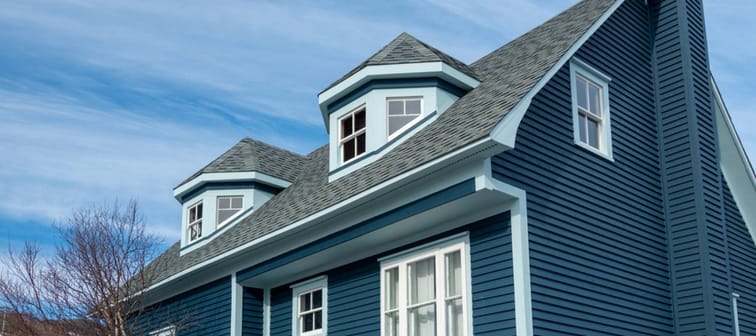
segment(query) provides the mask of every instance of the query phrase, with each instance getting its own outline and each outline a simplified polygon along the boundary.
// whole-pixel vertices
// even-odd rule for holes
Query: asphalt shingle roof
[[[492,130],[512,108],[516,105],[577,41],[617,0],[584,0],[532,30],[473,63],[469,68],[482,81],[480,85],[463,96],[435,121],[422,129],[376,161],[332,182],[328,183],[328,144],[309,154],[301,163],[302,169],[291,186],[284,190],[241,221],[205,245],[180,257],[178,243],[169,248],[160,258],[158,274],[158,281],[255,239],[269,234],[347,199],[391,178],[488,136]],[[388,58],[394,51],[381,55],[382,50],[370,59]],[[408,51],[402,51],[414,58],[421,59],[425,56]],[[403,50],[401,39],[396,39],[398,50]]]

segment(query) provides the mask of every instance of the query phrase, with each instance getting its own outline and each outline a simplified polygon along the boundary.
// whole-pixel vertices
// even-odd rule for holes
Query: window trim
[[[204,217],[204,211],[203,200],[200,200],[187,207],[187,224],[186,228],[187,240],[189,243],[197,241],[201,239],[202,235],[203,228],[202,228]],[[190,214],[192,209],[197,207],[202,205],[202,216],[198,219],[192,222]],[[192,239],[191,231],[191,227],[196,224],[197,224],[199,228],[199,233],[196,238]]]
[[[228,223],[238,216],[243,212],[244,208],[244,195],[217,195],[216,198],[216,206],[215,210],[216,216],[216,228],[219,228]],[[236,209],[232,208],[226,209],[220,209],[220,198],[242,198],[242,204],[240,208]],[[220,219],[220,210],[238,210],[234,214],[230,216],[225,220],[221,222]],[[229,204],[233,205],[232,203]]]
[[[407,293],[406,266],[410,263],[426,259],[432,256],[436,258],[436,266],[445,263],[445,255],[451,252],[460,251],[461,275],[463,331],[463,335],[472,334],[472,302],[470,252],[469,236],[468,232],[463,232],[417,247],[378,259],[380,263],[380,296],[381,336],[386,335],[386,291],[386,280],[384,275],[387,270],[398,267],[399,284],[397,290],[397,309],[399,313],[399,336],[407,336],[407,330]],[[445,305],[439,307],[439,303],[446,304],[446,275],[440,276],[436,273],[435,277],[436,295],[435,299],[436,307],[436,335],[442,336],[446,335],[446,326]]]
[[[169,326],[151,331],[147,334],[150,336],[172,336],[176,335],[176,327],[172,325]]]
[[[425,114],[424,103],[424,96],[394,96],[392,97],[386,97],[385,108],[385,113],[386,131],[387,141],[390,141],[404,133],[409,129],[415,124],[419,122]],[[420,113],[412,120],[398,129],[392,134],[390,131],[389,120],[391,116],[389,113],[389,103],[392,101],[404,101],[405,117],[406,115],[406,100],[420,100]]]
[[[361,104],[361,105],[349,111],[337,119],[338,137],[338,160],[342,165],[355,160],[361,157],[367,153],[367,124],[368,126],[367,109],[366,104]],[[355,149],[355,156],[347,160],[344,160],[344,153],[343,151],[344,143],[352,139],[356,139],[361,134],[365,134],[365,144],[366,150],[362,153],[357,154]],[[353,129],[354,132],[345,138],[343,135],[343,130],[341,124],[342,120],[351,117],[353,118],[353,127],[354,129],[354,116],[360,112],[365,112],[365,127],[359,131]]]
[[[609,100],[609,84],[612,79],[589,65],[574,57],[570,62],[570,78],[571,98],[573,121],[573,140],[575,144],[608,160],[613,162],[612,136],[611,127],[611,111]],[[580,123],[579,123],[581,112],[578,106],[577,81],[578,76],[591,83],[597,85],[601,90],[601,109],[602,115],[598,116],[600,120],[598,134],[598,142],[599,148],[596,148],[587,143],[580,140]],[[592,115],[591,110],[585,113]]]
[[[328,307],[328,295],[327,276],[324,275],[291,285],[292,291],[292,336],[314,336],[327,335]],[[307,332],[302,332],[299,320],[300,311],[299,306],[299,299],[300,295],[307,294],[319,289],[322,290],[322,325],[321,329]]]

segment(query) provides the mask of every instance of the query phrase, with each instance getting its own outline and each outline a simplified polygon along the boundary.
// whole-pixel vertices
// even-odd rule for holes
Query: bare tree
[[[0,305],[6,305],[16,322],[14,334],[39,335],[97,335],[120,336],[131,335],[129,328],[129,318],[139,314],[143,306],[139,295],[153,282],[152,273],[143,271],[149,262],[153,260],[160,247],[160,239],[145,232],[145,224],[136,202],[132,200],[125,205],[116,202],[111,206],[96,207],[75,211],[66,222],[56,226],[61,242],[52,257],[41,258],[39,246],[28,243],[19,251],[9,250],[8,258],[3,261],[6,269],[0,277]]]

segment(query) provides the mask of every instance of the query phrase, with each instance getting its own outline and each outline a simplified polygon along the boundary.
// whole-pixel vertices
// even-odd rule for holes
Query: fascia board
[[[188,192],[206,183],[213,182],[227,182],[250,181],[258,182],[283,189],[292,184],[290,182],[259,172],[229,172],[227,173],[204,173],[184,184],[175,188],[173,194],[177,200]]]

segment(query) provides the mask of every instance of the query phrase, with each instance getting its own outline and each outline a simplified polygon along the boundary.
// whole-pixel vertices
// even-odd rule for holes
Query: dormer
[[[182,219],[181,252],[185,253],[205,244],[219,233],[231,227],[294,182],[305,159],[299,155],[246,137],[215,160],[183,182],[174,189],[174,196],[182,206]]]
[[[422,42],[407,33],[403,33],[379,51],[319,94],[319,104],[329,136],[329,181],[332,181],[374,161],[445,112],[455,101],[479,84],[474,72],[465,64]]]

